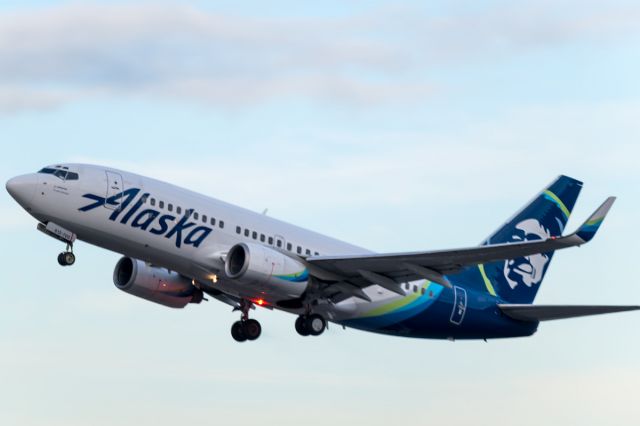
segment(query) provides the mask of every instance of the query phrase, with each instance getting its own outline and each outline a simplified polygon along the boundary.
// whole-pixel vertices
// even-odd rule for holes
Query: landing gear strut
[[[252,307],[252,303],[242,299],[240,307],[236,309],[242,311],[241,320],[234,323],[231,328],[231,334],[234,339],[239,342],[243,342],[248,340],[251,341],[258,339],[261,334],[261,325],[256,319],[250,319],[248,315],[249,311]]]
[[[295,322],[295,328],[298,333],[302,336],[319,336],[325,331],[326,327],[326,320],[321,315],[317,314],[310,314],[308,315],[302,315],[297,318]]]
[[[76,258],[72,250],[73,250],[73,245],[71,244],[67,244],[67,249],[66,251],[59,254],[57,259],[59,264],[62,266],[70,266],[74,264],[76,260]]]

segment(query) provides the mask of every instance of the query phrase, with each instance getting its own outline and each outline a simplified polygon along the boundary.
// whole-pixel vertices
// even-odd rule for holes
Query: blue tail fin
[[[537,240],[561,235],[566,225],[582,187],[582,182],[566,176],[560,176],[483,242],[483,245],[498,244],[528,240]],[[476,284],[491,293],[510,303],[532,303],[553,257],[553,252],[504,261],[490,263],[467,269],[461,273],[459,279]]]

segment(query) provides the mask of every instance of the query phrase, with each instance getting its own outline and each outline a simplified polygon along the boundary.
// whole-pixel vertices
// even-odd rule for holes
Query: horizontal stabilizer
[[[639,310],[640,306],[623,306],[589,305],[539,305],[517,304],[499,304],[498,306],[504,314],[516,320],[533,322],[540,321],[544,321],[602,314]]]

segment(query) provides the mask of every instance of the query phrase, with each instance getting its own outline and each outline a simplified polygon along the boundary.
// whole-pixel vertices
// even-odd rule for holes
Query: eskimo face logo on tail
[[[158,211],[150,208],[142,209],[151,194],[145,193],[138,197],[141,189],[131,188],[123,192],[107,198],[88,193],[82,196],[92,201],[92,203],[80,208],[79,211],[86,212],[101,207],[107,206],[114,210],[104,210],[111,213],[108,219],[115,222],[119,219],[121,224],[157,235],[161,235],[168,239],[175,238],[175,245],[179,248],[184,244],[199,247],[212,231],[212,227],[198,226],[193,222],[188,222],[193,210],[186,210],[184,216],[179,219],[175,216]]]
[[[510,287],[514,290],[518,285],[522,284],[528,287],[539,284],[542,280],[546,267],[549,262],[549,257],[545,254],[536,254],[529,256],[505,261],[504,268],[504,275]],[[510,242],[519,242],[546,239],[550,237],[550,233],[537,219],[527,219],[517,224]]]

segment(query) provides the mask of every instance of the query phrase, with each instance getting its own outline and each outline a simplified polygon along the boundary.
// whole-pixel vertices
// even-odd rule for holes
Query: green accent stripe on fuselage
[[[422,290],[408,294],[404,297],[399,298],[391,302],[373,309],[367,312],[359,318],[374,317],[384,315],[403,308],[414,302],[422,296]],[[432,282],[426,281],[421,285],[421,289],[425,289],[425,294]]]

